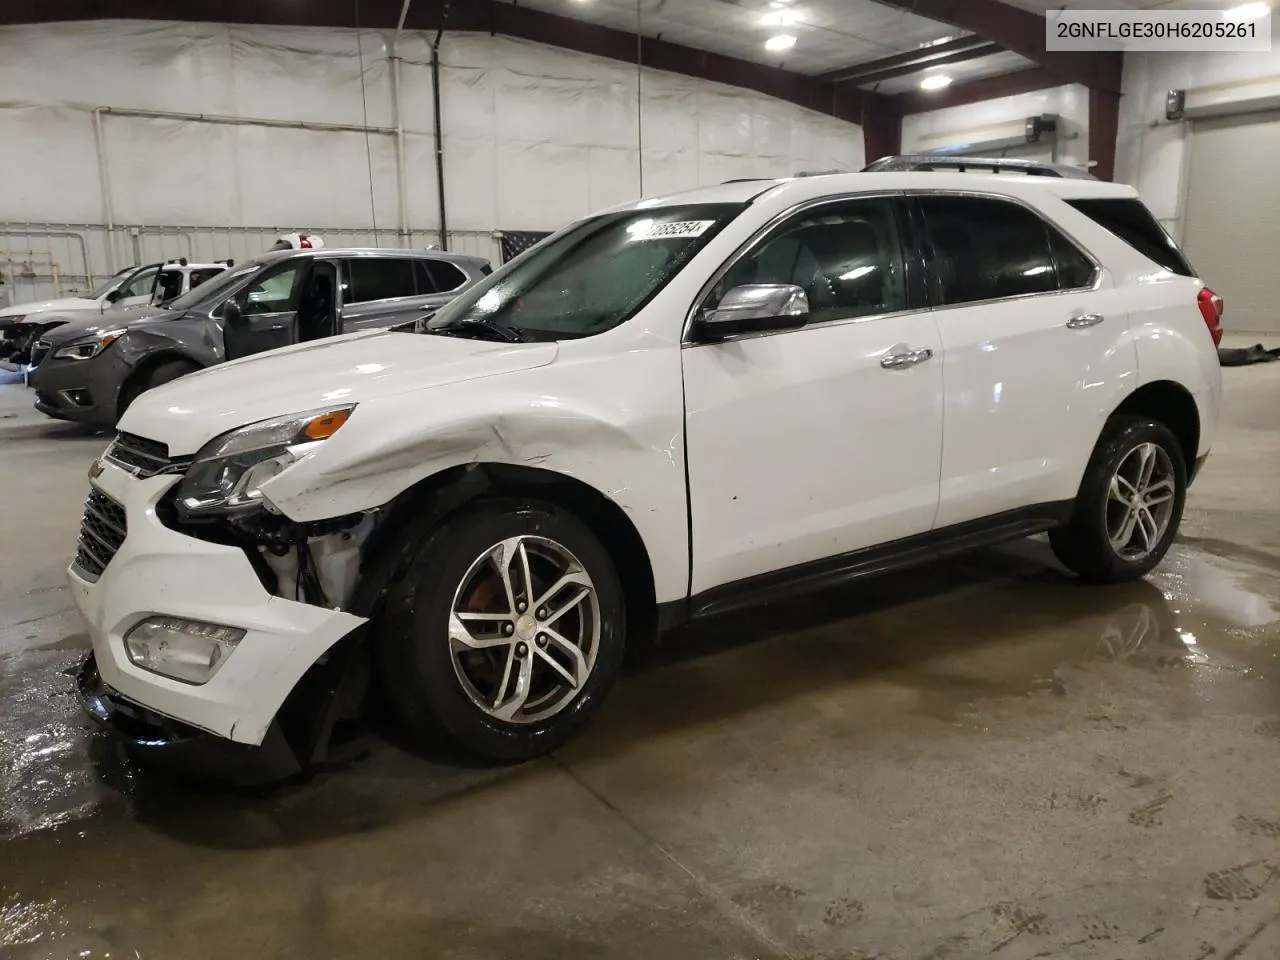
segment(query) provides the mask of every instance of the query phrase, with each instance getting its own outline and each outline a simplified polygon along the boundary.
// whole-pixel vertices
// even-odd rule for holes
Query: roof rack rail
[[[976,172],[991,173],[1016,172],[1031,176],[1092,180],[1098,179],[1086,170],[1068,165],[1013,158],[980,157],[933,155],[901,155],[881,158],[865,167],[863,172],[886,172],[952,170],[962,172]]]

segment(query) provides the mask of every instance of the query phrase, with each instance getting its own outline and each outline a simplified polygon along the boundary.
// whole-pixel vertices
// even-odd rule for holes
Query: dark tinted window
[[[156,303],[166,303],[180,295],[182,291],[183,274],[181,270],[161,270],[154,288],[154,298]]]
[[[356,257],[347,261],[349,284],[345,297],[346,303],[356,303],[400,297],[413,297],[416,292],[413,264],[413,260],[387,257]]]
[[[1126,242],[1132,247],[1159,265],[1172,272],[1184,276],[1195,276],[1194,271],[1178,249],[1173,240],[1139,199],[1083,199],[1066,201],[1073,207]]]
[[[1027,208],[1008,201],[981,198],[936,196],[919,199],[933,247],[930,274],[937,298],[946,305],[1056,291],[1059,287],[1046,225],[1041,218]]]
[[[1092,261],[1070,240],[1052,226],[1046,225],[1052,255],[1056,266],[1059,288],[1065,290],[1077,289],[1091,286],[1094,282],[1097,269]]]
[[[446,292],[454,290],[466,283],[467,277],[460,269],[453,264],[446,261],[432,260],[422,261],[425,265],[437,292]]]
[[[194,288],[225,272],[219,268],[209,268],[193,270],[190,276],[190,287]]]
[[[906,297],[901,250],[892,202],[881,198],[827,205],[794,217],[756,249],[735,263],[718,285],[705,306],[713,306],[731,288],[746,284],[794,284],[805,290],[809,303],[811,324],[906,309]]]

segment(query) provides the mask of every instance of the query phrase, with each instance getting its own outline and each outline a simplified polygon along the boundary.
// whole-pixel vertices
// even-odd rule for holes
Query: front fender
[[[682,390],[678,348],[632,351],[594,363],[560,364],[362,403],[346,426],[310,456],[262,485],[263,495],[289,518],[304,523],[381,507],[415,484],[451,469],[472,464],[507,464],[538,468],[572,477],[616,503],[631,518],[650,556],[658,602],[684,597],[688,588],[688,535]]]
[[[150,357],[162,355],[189,360],[204,367],[221,362],[225,357],[221,337],[216,325],[203,318],[184,318],[130,328],[117,345],[122,355],[131,366],[137,366]]]

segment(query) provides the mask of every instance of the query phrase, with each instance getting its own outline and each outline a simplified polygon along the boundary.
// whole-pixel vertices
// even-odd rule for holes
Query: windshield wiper
[[[490,339],[507,343],[525,342],[526,338],[520,328],[483,318],[464,318],[455,321],[446,326],[427,328],[427,333],[457,336],[475,336],[481,339]]]

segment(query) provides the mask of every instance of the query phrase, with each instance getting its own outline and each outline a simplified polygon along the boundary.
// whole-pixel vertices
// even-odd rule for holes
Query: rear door
[[[429,311],[440,308],[459,294],[469,284],[469,278],[460,267],[450,261],[425,258],[415,261],[415,266],[422,308]]]
[[[296,343],[299,339],[298,320],[299,307],[312,264],[309,257],[297,257],[268,268],[235,297],[241,316],[239,322],[233,323],[223,319],[222,324],[227,359],[233,359]]]
[[[343,262],[342,289],[342,332],[347,333],[386,328],[414,321],[423,310],[418,290],[418,279],[414,258],[369,254],[346,258]]]
[[[945,410],[938,528],[1021,509],[1043,508],[1072,499],[1105,419],[1132,385],[1136,361],[1118,291],[1105,286],[1103,269],[1079,245],[1029,206],[1005,197],[939,193],[916,196],[916,209],[923,226],[931,296],[944,354]]]

